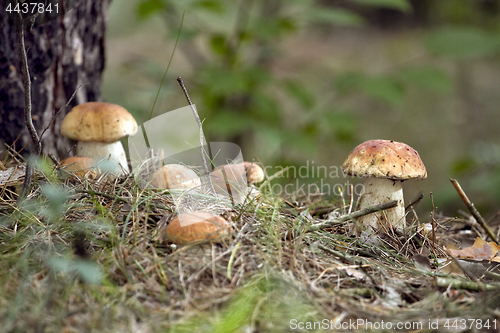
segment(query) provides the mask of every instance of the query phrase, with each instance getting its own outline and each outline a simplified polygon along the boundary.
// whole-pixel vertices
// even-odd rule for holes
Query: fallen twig
[[[315,224],[309,227],[305,232],[309,232],[321,230],[340,224],[344,223],[349,220],[356,219],[360,217],[365,215],[395,207],[398,201],[394,200],[393,201],[387,202],[364,208],[350,214],[346,214],[337,218],[332,219],[321,223]]]
[[[405,211],[405,213],[409,212],[409,211],[414,209],[420,202],[424,197],[424,194],[422,193],[420,193],[418,197],[416,199],[406,206]]]
[[[500,284],[487,284],[479,283],[471,281],[459,280],[451,278],[438,277],[436,281],[437,286],[446,288],[450,287],[456,289],[464,289],[473,291],[477,291],[486,290],[484,291],[499,290],[500,288]]]
[[[484,276],[488,278],[493,279],[499,281],[500,281],[500,274],[491,272],[492,271],[486,271],[485,273],[484,271]]]
[[[469,199],[461,187],[457,180],[453,179],[450,179],[450,180],[467,207],[476,220],[486,232],[491,239],[498,244],[498,240],[496,236],[489,227],[478,211],[475,207],[474,205]]]

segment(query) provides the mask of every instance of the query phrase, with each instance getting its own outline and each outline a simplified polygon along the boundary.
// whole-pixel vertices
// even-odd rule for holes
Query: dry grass
[[[431,259],[445,256],[440,245],[435,246],[414,227],[379,238],[363,240],[348,237],[348,222],[323,231],[307,232],[308,226],[342,214],[353,208],[338,201],[303,201],[292,207],[279,198],[266,194],[266,186],[261,186],[261,197],[225,212],[225,217],[233,223],[235,233],[221,243],[177,247],[163,239],[163,228],[176,214],[168,191],[143,190],[129,177],[112,181],[105,179],[82,179],[70,176],[63,179],[49,166],[41,164],[33,189],[23,205],[15,204],[18,181],[3,184],[0,206],[0,312],[1,332],[311,332],[330,326],[324,331],[343,331],[333,326],[344,324],[345,331],[362,330],[367,327],[347,325],[361,318],[381,327],[378,331],[396,331],[386,324],[406,323],[414,327],[408,331],[430,331],[429,323],[437,323],[442,332],[447,319],[489,319],[491,332],[494,319],[500,319],[498,291],[486,292],[485,283],[494,289],[499,286],[482,275],[472,282],[479,286],[479,291],[448,287],[438,282],[438,278],[464,281],[469,279],[438,273],[435,260],[431,269],[416,268],[413,258],[418,252]],[[451,219],[442,217],[437,219],[438,224],[457,223]],[[313,326],[299,329],[299,323]]]

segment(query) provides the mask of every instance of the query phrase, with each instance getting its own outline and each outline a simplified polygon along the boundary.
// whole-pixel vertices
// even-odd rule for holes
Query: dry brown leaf
[[[490,271],[496,270],[498,266],[498,263],[493,263],[488,260],[483,260],[459,259],[453,260],[449,258],[443,260],[439,270],[441,273],[458,275],[461,276],[466,276],[463,270],[465,270],[468,276],[472,276],[476,278],[481,277],[487,270]]]
[[[464,249],[460,250],[457,249],[452,246],[445,247],[454,258],[461,259],[486,260],[500,262],[500,258],[496,255],[500,250],[500,246],[494,242],[487,242],[482,239],[477,237],[473,245]]]
[[[450,249],[456,250],[460,250],[460,248],[458,248],[453,242],[452,244],[445,246],[445,249],[451,250]]]

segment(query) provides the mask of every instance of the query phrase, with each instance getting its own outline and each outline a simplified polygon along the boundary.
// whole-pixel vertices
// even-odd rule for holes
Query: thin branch
[[[26,170],[25,177],[21,192],[18,198],[18,203],[22,201],[26,198],[30,188],[34,170],[34,158],[40,155],[41,151],[41,143],[32,121],[31,85],[24,38],[24,22],[21,13],[19,13],[18,22],[18,34],[17,32],[19,52],[21,63],[21,70],[24,89],[24,97],[25,101],[24,110],[24,121],[32,140],[34,146],[33,153],[28,160]]]
[[[407,213],[415,208],[420,202],[424,197],[424,194],[422,193],[420,193],[416,199],[411,202],[411,203],[407,205],[405,209],[405,213]]]
[[[191,101],[186,88],[185,87],[182,78],[178,76],[177,80],[182,89],[189,104],[192,110],[197,123],[198,123],[200,136],[200,146],[203,164],[204,168],[205,168],[206,176],[208,179],[209,188],[215,198],[217,195],[215,189],[210,179],[210,171],[206,160],[204,147],[205,143],[201,120],[194,106]],[[208,148],[208,142],[207,145]]]
[[[474,205],[469,199],[461,187],[457,180],[453,179],[450,179],[450,180],[467,207],[476,220],[486,232],[491,239],[495,242],[498,243],[498,239],[489,227],[478,211],[475,207]]]
[[[24,120],[34,145],[34,155],[40,155],[41,151],[41,144],[37,133],[32,121],[32,117],[31,90],[31,84],[28,65],[24,39],[24,25],[23,20],[21,14],[19,14],[19,23],[20,25],[18,33],[18,43],[21,62],[21,69],[24,88],[25,107],[24,108]]]
[[[434,193],[430,192],[430,196],[432,205],[431,217],[432,229],[432,246],[434,251],[436,251],[437,248],[436,243],[437,245],[436,232],[436,222],[437,224],[435,217],[435,207],[433,198],[433,194]]]
[[[359,218],[359,217],[367,215],[376,212],[388,209],[397,206],[398,201],[394,200],[392,201],[383,203],[372,206],[366,207],[350,214],[346,214],[337,218],[332,219],[321,223],[315,224],[309,227],[306,231],[307,232],[317,231],[321,230],[337,225],[344,223],[350,220]]]
[[[42,140],[43,136],[45,133],[55,120],[57,115],[58,114],[65,108],[69,106],[69,105],[76,95],[76,94],[80,88],[84,85],[90,84],[90,82],[86,82],[88,83],[81,84],[78,86],[70,98],[64,106],[63,106],[58,110],[53,113],[53,116],[49,124],[45,127],[40,136],[40,141]]]

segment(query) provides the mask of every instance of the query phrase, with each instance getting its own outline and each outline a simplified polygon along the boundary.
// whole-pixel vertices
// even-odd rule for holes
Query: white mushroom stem
[[[104,160],[108,159],[116,165],[112,173],[120,175],[125,172],[129,172],[125,151],[120,141],[110,143],[106,143],[93,141],[78,141],[77,148],[77,155],[79,156],[92,158],[97,161]]]
[[[398,200],[398,204],[396,207],[379,212],[370,214],[359,218],[358,222],[363,225],[367,232],[371,234],[379,230],[383,231],[387,229],[389,224],[395,227],[402,228],[406,226],[404,200],[402,186],[402,182],[397,180],[393,180],[382,178],[369,177],[365,180],[364,187],[364,192],[361,197],[359,203],[359,209],[394,200]],[[355,228],[355,232],[358,236],[361,230],[359,228]]]

